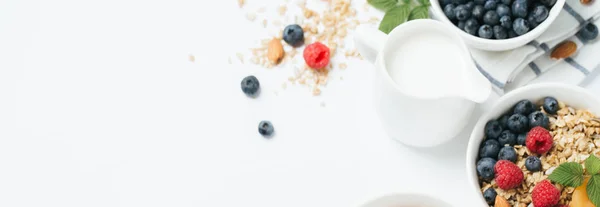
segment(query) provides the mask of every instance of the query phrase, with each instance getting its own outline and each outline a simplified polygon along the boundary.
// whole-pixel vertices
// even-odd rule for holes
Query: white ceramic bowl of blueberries
[[[479,49],[491,51],[501,51],[513,49],[525,45],[541,35],[551,24],[559,14],[565,4],[565,0],[431,0],[433,14],[435,18],[446,23],[454,25],[456,30],[469,45]]]
[[[501,97],[491,109],[480,117],[471,134],[467,149],[466,160],[466,166],[469,185],[482,207],[492,205],[496,196],[496,191],[488,188],[481,192],[480,179],[490,181],[495,179],[494,166],[502,160],[510,161],[517,156],[514,152],[514,145],[525,145],[528,131],[535,127],[548,127],[549,121],[547,116],[539,110],[552,114],[559,108],[558,102],[562,102],[571,107],[579,109],[586,109],[597,115],[600,115],[600,98],[580,87],[555,83],[545,83],[525,86],[515,90]],[[528,165],[526,160],[525,166],[533,171],[537,167],[535,163]]]

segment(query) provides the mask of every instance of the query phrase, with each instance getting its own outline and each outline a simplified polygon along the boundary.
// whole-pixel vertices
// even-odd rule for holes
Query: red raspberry
[[[526,141],[526,145],[530,152],[541,154],[548,152],[546,151],[549,151],[553,144],[553,139],[550,133],[545,128],[538,126],[533,128],[527,133]]]
[[[523,180],[524,176],[522,170],[518,166],[511,162],[507,160],[499,160],[494,167],[495,175],[495,180],[499,188],[506,190],[514,188],[520,186]]]
[[[329,64],[330,56],[330,49],[325,45],[319,42],[316,42],[309,45],[308,44],[304,50],[303,55],[303,56],[307,65],[312,68],[315,69],[320,69],[324,68]]]
[[[536,207],[552,207],[557,204],[559,203],[561,193],[560,192],[554,185],[547,180],[544,180],[536,184],[532,192],[531,196],[533,204]]]

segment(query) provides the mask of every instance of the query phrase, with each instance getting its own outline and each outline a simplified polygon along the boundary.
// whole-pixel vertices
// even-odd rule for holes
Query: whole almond
[[[283,45],[281,44],[281,40],[274,38],[274,39],[270,41],[268,45],[267,56],[270,61],[275,64],[279,63],[284,55]]]
[[[591,0],[580,0],[580,4],[581,3],[585,5],[587,5],[591,3],[593,1]]]
[[[552,59],[561,59],[569,57],[574,54],[577,50],[577,44],[572,41],[567,41],[560,44],[552,51],[551,56]]]
[[[506,199],[499,195],[497,197],[496,195],[495,203],[494,207],[511,207],[511,206]]]

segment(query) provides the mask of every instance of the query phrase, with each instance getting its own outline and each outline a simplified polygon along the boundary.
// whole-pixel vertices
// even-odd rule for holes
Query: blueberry
[[[541,161],[539,157],[535,156],[528,156],[525,161],[525,165],[526,169],[532,172],[536,172],[541,170]]]
[[[484,8],[487,10],[492,10],[496,9],[497,5],[497,2],[494,0],[487,0],[484,5]]]
[[[487,0],[474,0],[473,2],[477,5],[484,5],[486,1]]]
[[[304,39],[304,33],[302,27],[297,24],[293,24],[285,27],[283,31],[283,40],[288,44],[291,46],[295,47],[299,46],[303,43]]]
[[[505,5],[510,6],[512,2],[512,0],[501,0],[501,3]]]
[[[496,160],[491,158],[482,158],[482,159],[478,161],[476,165],[476,169],[478,174],[483,180],[490,181],[494,178],[495,175],[494,170],[494,165],[496,164]]]
[[[540,6],[536,6],[531,13],[532,15],[533,16],[534,16],[537,23],[541,23],[542,22],[548,17],[549,13],[548,9],[544,6],[542,5],[538,5]]]
[[[466,7],[468,11],[470,11],[474,8],[475,4],[475,3],[471,1],[471,2],[466,3],[465,6]]]
[[[468,0],[453,0],[453,3],[458,5],[467,3]]]
[[[519,134],[517,137],[517,145],[520,145],[525,146],[526,144],[526,138],[527,134],[525,133],[521,133],[523,134]]]
[[[527,18],[527,21],[529,25],[530,29],[532,29],[538,26],[539,24],[536,19],[534,15],[533,17],[533,13],[530,13]]]
[[[492,187],[488,187],[483,193],[483,196],[488,205],[494,205],[496,199],[497,193]]]
[[[258,129],[259,133],[264,136],[267,137],[271,136],[273,134],[274,130],[274,128],[270,121],[261,121],[259,124]]]
[[[500,135],[502,133],[503,129],[499,122],[494,120],[493,120],[486,123],[484,130],[486,138],[487,139],[497,139]]]
[[[510,15],[510,10],[509,6],[502,4],[501,4],[497,6],[496,10],[497,14],[501,17]]]
[[[589,23],[584,26],[584,28],[583,26],[577,34],[578,37],[583,40],[589,41],[595,39],[598,35],[599,32],[597,27],[596,25],[592,23]]]
[[[478,19],[476,20],[481,20],[483,18],[485,11],[484,7],[480,5],[475,5],[472,11],[472,17]]]
[[[505,39],[509,36],[508,35],[505,28],[499,25],[497,25],[493,27],[494,37],[496,39]]]
[[[473,35],[476,35],[477,31],[479,27],[479,24],[477,20],[473,18],[471,18],[465,21],[464,30],[466,32]]]
[[[543,108],[546,113],[552,114],[556,114],[556,113],[559,109],[559,105],[557,100],[553,97],[545,97],[543,101]]]
[[[461,29],[462,30],[464,30],[465,25],[465,21],[459,21],[457,25],[457,27]]]
[[[256,77],[251,75],[244,78],[241,82],[241,88],[242,90],[247,96],[254,97],[258,94],[260,88],[260,84],[257,78]]]
[[[516,34],[516,33],[513,29],[509,29],[508,33],[508,37],[511,38],[517,37],[520,35]]]
[[[556,2],[558,0],[540,0],[540,2],[544,5],[548,7],[552,7]]]
[[[528,131],[529,128],[528,119],[527,117],[521,114],[514,114],[510,117],[509,118],[507,124],[510,131],[514,133],[522,133]]]
[[[535,111],[535,105],[530,101],[525,99],[520,101],[514,106],[513,110],[513,114],[517,114],[528,115],[534,111]]]
[[[461,20],[465,20],[469,18],[471,14],[468,9],[467,9],[465,5],[458,5],[454,10],[454,14],[455,12],[456,19]]]
[[[507,123],[509,116],[510,115],[504,115],[499,119],[498,120],[498,121],[503,129],[507,129]]]
[[[485,13],[483,19],[484,24],[489,24],[487,25],[493,26],[499,24],[499,20],[500,18],[496,12],[495,10],[490,10]],[[491,30],[491,28],[489,29]],[[491,33],[491,31],[489,32]]]
[[[549,127],[549,119],[545,114],[540,111],[536,111],[534,112],[533,112],[528,116],[529,120],[529,124],[530,128],[537,127],[535,126],[540,126],[546,129],[550,128]]]
[[[490,140],[486,140],[483,144],[483,145],[480,149],[479,156],[480,154],[480,158],[492,158],[496,159],[499,152],[501,146],[498,141],[491,139]]]
[[[452,4],[453,2],[453,0],[441,0],[439,1],[441,6],[444,7],[449,4]]]
[[[510,31],[512,31],[512,20],[510,16],[502,16],[499,21],[500,21],[500,25],[505,28],[505,29],[510,30],[508,33],[510,33]],[[510,34],[509,35],[510,38]]]
[[[512,15],[515,17],[526,18],[528,13],[528,6],[526,1],[522,0],[517,0],[512,3]]]
[[[504,130],[498,138],[498,141],[501,147],[507,144],[511,146],[513,146],[515,145],[517,141],[516,139],[516,135],[514,134],[509,130]]]
[[[448,19],[453,20],[456,18],[454,10],[455,10],[456,6],[453,4],[449,4],[444,7],[444,13],[447,17]]]
[[[505,146],[501,148],[498,155],[498,160],[508,160],[514,163],[515,163],[517,159],[517,155],[515,149],[511,146]]]

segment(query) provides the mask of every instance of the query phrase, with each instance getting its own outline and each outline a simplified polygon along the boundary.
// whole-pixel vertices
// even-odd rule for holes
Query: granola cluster
[[[547,114],[550,121],[550,132],[553,137],[554,144],[550,151],[540,157],[542,164],[542,170],[538,172],[531,172],[526,169],[525,165],[525,161],[528,156],[534,154],[529,151],[526,146],[514,146],[518,156],[516,165],[521,168],[524,175],[524,180],[521,186],[517,188],[508,190],[503,190],[499,188],[494,181],[481,183],[481,192],[492,186],[497,191],[498,195],[506,199],[513,207],[525,207],[530,206],[532,201],[531,194],[535,185],[549,176],[556,167],[565,162],[575,162],[583,164],[586,158],[593,154],[597,155],[600,151],[600,120],[593,113],[585,109],[575,109],[559,101],[560,110],[555,115]],[[568,204],[571,200],[571,196],[575,188],[571,187],[566,187],[556,183],[556,187],[561,191],[560,204]]]

